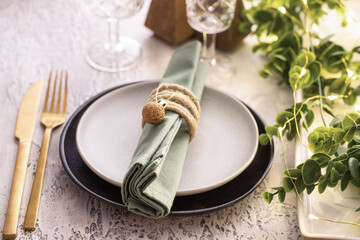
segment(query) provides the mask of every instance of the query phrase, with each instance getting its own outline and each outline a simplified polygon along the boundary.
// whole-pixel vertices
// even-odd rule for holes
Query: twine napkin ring
[[[200,114],[201,109],[199,101],[191,91],[181,85],[175,84],[162,83],[155,89],[151,93],[142,111],[142,127],[145,123],[156,124],[162,122],[165,116],[165,110],[173,111],[177,113],[184,118],[189,130],[190,138],[190,143],[194,137],[197,130]]]

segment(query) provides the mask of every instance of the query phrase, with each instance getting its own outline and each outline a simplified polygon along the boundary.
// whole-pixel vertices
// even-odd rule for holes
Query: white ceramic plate
[[[258,129],[255,119],[243,103],[235,98],[213,89],[205,87],[201,104],[202,110],[198,130],[194,140],[189,147],[177,193],[177,196],[195,194],[210,190],[220,186],[231,180],[245,170],[256,154],[258,143]],[[77,146],[84,161],[90,169],[103,179],[115,185],[120,186],[127,170],[141,133],[141,111],[151,90],[157,87],[158,82],[140,82],[113,91],[96,100],[85,112],[79,123],[76,135]]]
[[[358,190],[350,184],[344,192],[341,192],[339,184],[334,188],[327,188],[324,193],[321,194],[315,189],[310,196],[306,194],[300,194],[307,207],[314,216],[337,221],[359,223],[360,221],[360,214],[354,210],[360,206],[360,194]],[[307,211],[300,201],[298,200],[297,204],[299,227],[302,234],[309,239],[334,239],[338,240],[343,239],[360,239],[360,228],[357,226],[330,222],[317,219],[311,215],[309,215]],[[310,157],[312,153],[304,148],[300,141],[296,141],[295,160],[296,165],[300,164]],[[342,104],[338,104],[337,108],[334,111],[338,113],[343,112],[355,111],[347,107]],[[313,124],[309,132],[313,130],[316,126],[321,126],[322,124],[320,114],[316,112],[316,120]],[[303,142],[307,145],[307,133],[304,131],[301,132]],[[332,120],[325,115],[325,121],[328,123]]]

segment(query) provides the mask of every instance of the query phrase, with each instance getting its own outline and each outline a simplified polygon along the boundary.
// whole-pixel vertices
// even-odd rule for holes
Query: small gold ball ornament
[[[153,124],[157,124],[163,121],[163,120],[165,116],[165,109],[162,103],[158,102],[149,102],[143,107],[142,114],[143,118],[146,123]]]

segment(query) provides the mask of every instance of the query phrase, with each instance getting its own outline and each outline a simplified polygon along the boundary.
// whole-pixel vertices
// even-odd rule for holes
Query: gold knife
[[[23,98],[18,113],[15,132],[15,137],[19,140],[19,144],[13,177],[12,185],[10,195],[3,231],[3,239],[15,239],[17,234],[17,228],[20,208],[24,186],[31,145],[40,103],[43,87],[43,81],[39,80],[30,87]]]

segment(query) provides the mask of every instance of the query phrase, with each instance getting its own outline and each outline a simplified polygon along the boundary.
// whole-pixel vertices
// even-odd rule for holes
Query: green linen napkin
[[[181,176],[183,166],[190,138],[185,120],[176,113],[170,111],[166,111],[166,115],[163,121],[158,125],[145,124],[144,128],[123,183],[121,191],[123,201],[130,211],[147,217],[158,218],[165,216],[169,213],[176,193]],[[207,70],[207,64],[199,61],[201,46],[200,42],[196,41],[188,44],[178,49],[173,55],[166,71],[160,83],[175,83],[183,86],[191,90],[199,100],[202,94]]]

